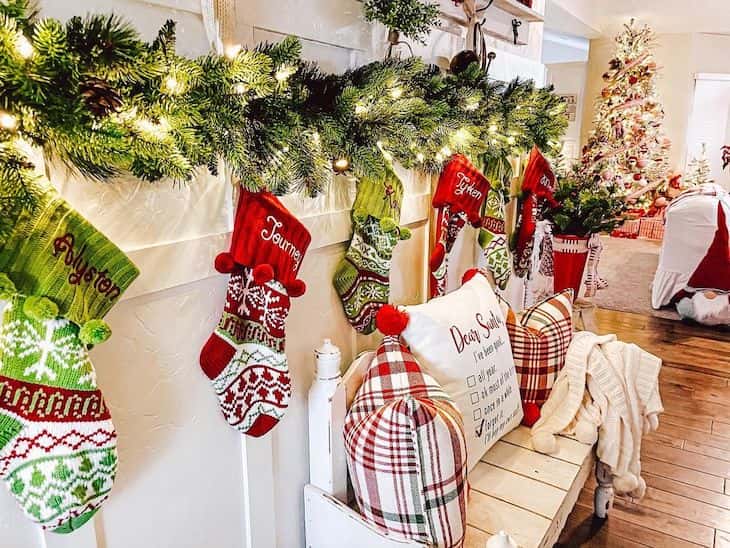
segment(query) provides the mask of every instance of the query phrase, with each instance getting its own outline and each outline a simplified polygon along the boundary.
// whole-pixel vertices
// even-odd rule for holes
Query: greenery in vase
[[[577,168],[559,180],[555,194],[555,198],[559,205],[556,209],[544,204],[541,214],[542,219],[551,221],[553,228],[553,233],[557,235],[566,235],[585,236],[596,233],[609,232],[618,226],[623,220],[622,215],[628,206],[621,196],[617,195],[615,189],[595,181],[581,177],[579,169]]]
[[[363,11],[367,21],[378,21],[390,29],[401,33],[408,38],[424,43],[429,33],[431,28],[439,24],[439,11],[438,4],[425,3],[420,0],[360,0],[363,5]]]

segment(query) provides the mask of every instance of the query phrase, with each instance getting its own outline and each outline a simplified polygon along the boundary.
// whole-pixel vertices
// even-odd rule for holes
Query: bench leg
[[[594,511],[596,516],[601,519],[607,518],[609,512],[613,505],[614,493],[612,483],[612,476],[610,467],[597,460],[595,470],[595,476],[597,481],[597,485],[594,494]]]

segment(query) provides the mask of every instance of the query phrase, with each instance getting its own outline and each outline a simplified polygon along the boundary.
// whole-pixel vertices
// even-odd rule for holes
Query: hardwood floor
[[[662,358],[664,362],[660,377],[660,386],[665,412],[661,417],[659,430],[644,439],[642,450],[643,476],[648,486],[646,498],[636,503],[618,497],[607,521],[601,523],[592,516],[594,481],[589,481],[581,493],[576,507],[570,516],[557,546],[632,547],[730,547],[730,332],[628,313],[598,310],[595,316],[599,333],[616,333],[621,340],[634,343]]]

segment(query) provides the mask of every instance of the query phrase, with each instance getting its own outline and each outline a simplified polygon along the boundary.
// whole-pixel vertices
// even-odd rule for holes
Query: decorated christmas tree
[[[692,158],[687,167],[686,173],[683,179],[683,182],[686,187],[692,187],[707,183],[713,182],[710,176],[711,174],[711,167],[706,152],[706,144],[702,143],[700,156]]]
[[[627,195],[662,184],[669,173],[668,154],[671,143],[665,136],[662,128],[664,112],[656,92],[657,65],[652,52],[655,35],[647,25],[637,29],[632,20],[616,38],[617,50],[609,64],[609,70],[603,74],[604,86],[596,103],[594,122],[594,127],[583,150],[582,175],[613,188],[616,193]]]

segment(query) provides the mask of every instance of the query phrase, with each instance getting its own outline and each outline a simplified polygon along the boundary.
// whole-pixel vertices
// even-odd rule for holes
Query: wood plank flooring
[[[730,547],[730,331],[705,328],[657,318],[621,312],[598,310],[595,315],[599,333],[616,333],[620,340],[634,343],[662,358],[665,362],[660,375],[660,389],[665,409],[658,431],[645,438],[642,448],[643,476],[648,486],[646,498],[638,502],[617,498],[608,520],[602,523],[592,516],[595,481],[591,479],[585,486],[556,546],[625,547]]]

